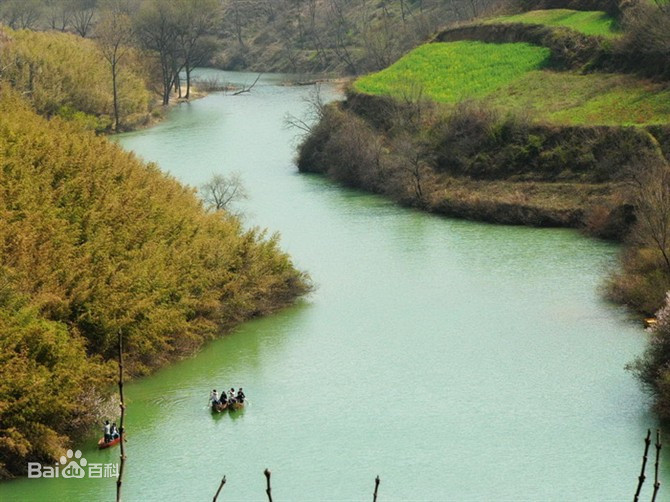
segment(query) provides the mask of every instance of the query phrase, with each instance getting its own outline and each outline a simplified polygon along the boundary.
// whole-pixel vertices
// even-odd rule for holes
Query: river
[[[284,127],[285,113],[303,115],[311,87],[279,85],[283,76],[264,76],[248,95],[215,95],[173,108],[167,120],[153,128],[121,136],[120,143],[184,182],[197,187],[216,173],[240,172],[250,198],[240,205],[248,225],[259,225],[281,233],[281,244],[312,277],[317,289],[293,307],[272,316],[243,324],[232,334],[208,345],[197,355],[128,385],[126,500],[210,500],[224,474],[228,477],[221,500],[264,500],[264,468],[272,469],[273,494],[277,500],[371,500],[376,474],[381,476],[380,500],[504,500],[516,501],[629,500],[634,494],[646,428],[657,426],[647,400],[623,366],[643,350],[645,334],[626,312],[601,300],[599,289],[608,268],[613,265],[618,248],[568,230],[498,226],[448,219],[400,208],[380,197],[342,188],[319,176],[299,174],[294,166],[296,131]],[[116,489],[112,479],[22,480],[0,484],[1,500],[112,500]],[[240,414],[212,416],[205,406],[209,389],[244,386],[251,405]],[[119,449],[96,451],[94,435],[79,445],[89,462],[115,462]],[[256,75],[220,73],[225,80],[251,83]],[[670,468],[662,469],[662,493],[670,494]],[[337,91],[324,85],[324,97],[332,100]]]

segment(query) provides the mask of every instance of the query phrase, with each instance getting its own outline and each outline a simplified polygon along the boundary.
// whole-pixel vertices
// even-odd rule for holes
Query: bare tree
[[[220,14],[218,0],[182,0],[179,6],[179,13],[176,26],[178,43],[184,70],[186,75],[186,99],[190,98],[191,72],[196,66],[204,64],[208,61],[217,48],[216,40],[212,36]]]
[[[66,31],[70,24],[72,13],[72,6],[71,1],[57,0],[44,0],[44,15],[49,28],[63,32]]]
[[[245,46],[243,32],[246,25],[253,10],[250,0],[227,0],[223,6],[223,19],[226,24],[231,23],[232,30],[238,43],[241,47]]]
[[[325,53],[325,45],[320,34],[321,30],[321,27],[317,25],[317,15],[318,11],[317,4],[317,0],[307,0],[308,24],[306,34],[311,38],[319,60],[321,69],[326,69],[328,60]]]
[[[121,330],[118,331],[118,362],[119,378],[118,382],[120,401],[120,415],[119,432],[121,440],[120,443],[120,457],[119,474],[117,480],[116,502],[120,502],[121,500],[123,477],[126,459],[125,450],[125,428],[124,424],[126,404],[125,403],[123,388],[124,382],[123,346],[123,334]]]
[[[366,52],[366,59],[370,60],[369,70],[379,70],[385,68],[395,61],[401,52],[398,46],[399,42],[398,27],[393,22],[392,16],[384,5],[380,16],[375,16],[381,18],[377,25],[373,25],[372,20],[373,14],[365,13],[365,18],[362,23],[361,30],[361,36]]]
[[[227,175],[214,174],[209,182],[205,183],[199,190],[205,202],[208,207],[217,211],[222,210],[230,211],[231,207],[233,203],[248,198],[247,194],[242,183],[241,174],[234,172]]]
[[[350,46],[349,35],[351,31],[355,31],[351,25],[351,22],[345,14],[345,4],[344,0],[329,0],[328,7],[328,24],[331,28],[332,38],[331,47],[340,60],[346,65],[349,72],[353,75],[357,74],[357,68],[353,57],[350,51]]]
[[[157,56],[160,64],[162,80],[162,105],[168,105],[173,87],[178,79],[183,63],[179,58],[179,50],[177,21],[178,13],[173,4],[170,0],[150,0],[144,4],[136,19],[134,30],[143,47]]]
[[[659,160],[652,163],[644,173],[632,176],[636,187],[635,201],[637,218],[638,222],[635,234],[641,245],[651,246],[659,252],[663,260],[666,273],[670,275],[670,166],[667,162]]]
[[[298,129],[305,134],[309,134],[314,126],[319,124],[324,117],[325,109],[325,103],[321,94],[321,86],[317,83],[312,90],[304,100],[308,104],[307,109],[303,116],[297,116],[287,112],[284,118],[284,123],[285,127]]]
[[[109,65],[112,79],[113,95],[114,123],[114,128],[118,133],[120,122],[120,111],[118,91],[118,81],[120,70],[120,64],[130,51],[130,46],[133,36],[131,20],[129,16],[117,8],[111,8],[113,9],[104,11],[96,29],[97,40],[104,58]]]
[[[428,180],[433,177],[434,156],[426,146],[409,135],[406,135],[396,140],[396,148],[399,158],[399,167],[401,172],[409,185],[414,202],[421,206],[426,202],[426,187]]]
[[[2,6],[0,3],[0,13],[5,23],[12,29],[34,29],[39,21],[42,14],[42,4],[40,0],[6,0]]]
[[[71,17],[72,21],[72,26],[76,33],[85,38],[90,32],[92,27],[93,19],[96,13],[97,7],[97,0],[72,0],[72,13]]]

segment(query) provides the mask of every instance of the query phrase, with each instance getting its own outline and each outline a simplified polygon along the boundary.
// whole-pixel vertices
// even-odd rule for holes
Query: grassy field
[[[615,74],[590,74],[582,75],[564,72],[536,71],[527,74],[509,85],[486,97],[485,101],[499,108],[526,112],[537,119],[554,123],[570,125],[637,125],[670,123],[670,88],[661,84],[639,79],[635,77]]]
[[[442,103],[453,104],[466,99],[480,100],[504,111],[522,112],[539,121],[570,125],[640,125],[670,123],[670,87],[631,76],[613,74],[556,72],[542,68],[549,54],[547,49],[526,44],[490,44],[479,42],[463,41],[459,42],[427,44],[416,49],[385,70],[361,78],[354,83],[356,91],[371,94],[397,96],[417,96],[420,89],[423,96]]]
[[[501,87],[506,86],[531,71],[540,69],[545,65],[550,53],[548,49],[523,43],[509,44],[493,44],[471,41],[426,44],[412,51],[389,67],[377,73],[365,76],[357,80],[354,85],[359,92],[397,96],[416,94],[417,90],[421,89],[424,95],[440,102],[453,103],[470,98],[482,97]]]
[[[618,28],[617,21],[606,13],[601,11],[577,11],[565,9],[555,9],[551,10],[540,10],[532,11],[516,15],[499,17],[485,21],[488,23],[517,23],[536,24],[559,27],[566,27],[587,35],[599,36],[609,38],[619,36],[620,32]]]

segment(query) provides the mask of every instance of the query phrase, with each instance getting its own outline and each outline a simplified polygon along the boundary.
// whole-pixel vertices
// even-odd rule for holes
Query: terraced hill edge
[[[670,159],[670,126],[657,125],[645,127],[621,126],[561,126],[526,122],[514,117],[482,117],[486,112],[473,103],[456,110],[445,119],[425,118],[433,113],[425,103],[419,128],[413,118],[417,115],[417,103],[404,103],[386,96],[372,96],[349,90],[345,101],[327,106],[323,119],[299,149],[298,166],[300,171],[324,174],[345,184],[388,196],[401,204],[444,215],[495,223],[548,227],[580,228],[597,237],[623,241],[635,221],[630,190],[631,175],[638,170],[664,156]],[[403,162],[411,162],[414,155],[416,169],[398,166]],[[423,184],[420,195],[416,189],[417,181]]]
[[[558,27],[526,23],[495,23],[477,22],[447,28],[437,33],[429,42],[453,42],[465,40],[492,43],[516,43],[523,42],[545,47],[551,50],[550,63],[555,69],[628,73],[665,80],[670,79],[670,59],[663,50],[637,51],[624,42],[591,35],[586,35],[566,27]]]
[[[614,17],[619,17],[622,13],[622,4],[621,0],[531,0],[517,0],[511,4],[517,9],[524,11],[552,9],[568,9],[582,11],[604,11]]]
[[[554,147],[561,144],[578,146],[587,143],[593,146],[594,156],[583,169],[585,173],[589,173],[592,182],[623,181],[639,162],[647,158],[656,158],[660,155],[670,161],[670,125],[626,126],[596,125],[585,126],[575,125],[557,125],[537,123],[527,124],[529,134],[544,138],[543,145]],[[377,96],[357,92],[351,88],[346,91],[346,99],[340,103],[342,109],[352,112],[381,132],[388,132],[395,126],[394,122],[399,115],[410,113],[415,104],[401,102],[388,96]],[[603,154],[607,154],[607,166],[601,166],[599,160],[604,160]]]
[[[447,28],[436,35],[430,42],[453,42],[465,40],[493,43],[516,43],[523,42],[546,47],[551,51],[550,65],[558,69],[575,69],[580,68],[591,61],[599,54],[603,42],[600,38],[584,35],[568,28],[519,23],[489,24],[478,23]]]

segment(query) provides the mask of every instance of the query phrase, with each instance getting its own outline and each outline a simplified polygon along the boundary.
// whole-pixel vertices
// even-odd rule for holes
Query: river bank
[[[630,174],[650,159],[664,159],[659,145],[667,143],[668,128],[655,127],[653,137],[650,129],[630,127],[567,127],[538,125],[512,115],[502,115],[484,106],[466,103],[449,111],[429,102],[403,102],[389,98],[370,96],[350,91],[344,102],[330,105],[320,111],[321,122],[314,126],[299,148],[298,166],[301,171],[325,174],[345,184],[383,194],[402,204],[445,215],[496,223],[579,228],[594,236],[622,240],[634,221],[630,196]]]

